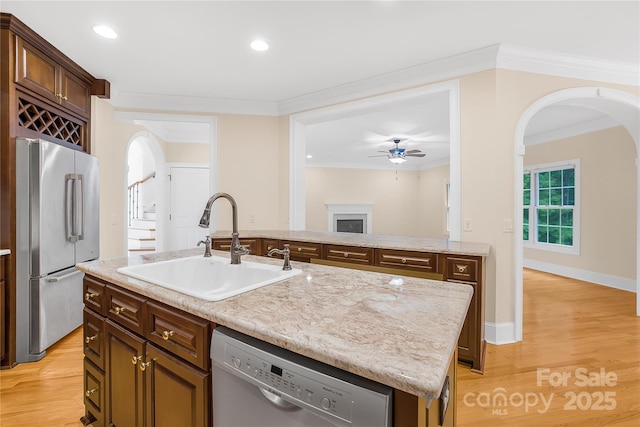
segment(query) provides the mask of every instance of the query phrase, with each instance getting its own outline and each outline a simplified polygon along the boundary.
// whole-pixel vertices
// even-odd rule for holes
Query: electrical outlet
[[[514,224],[513,219],[504,219],[503,222],[503,232],[506,233],[513,233],[514,229]]]
[[[466,231],[472,231],[472,219],[470,218],[464,218],[463,223],[463,230]]]
[[[249,215],[249,223],[253,223],[251,224],[255,223],[255,216],[253,215]]]

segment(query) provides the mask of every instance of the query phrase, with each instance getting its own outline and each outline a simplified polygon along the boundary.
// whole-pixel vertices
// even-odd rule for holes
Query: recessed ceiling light
[[[112,29],[106,26],[100,25],[93,27],[94,32],[95,32],[101,36],[107,38],[113,39],[117,38],[117,33]]]
[[[312,155],[311,154],[307,154],[306,157],[307,159],[311,159],[312,157]]]
[[[265,51],[269,49],[269,45],[264,41],[258,39],[251,42],[250,47],[251,45],[251,48],[257,51]]]

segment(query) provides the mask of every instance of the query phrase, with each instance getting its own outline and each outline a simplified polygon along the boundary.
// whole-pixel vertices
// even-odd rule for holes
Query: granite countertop
[[[262,238],[282,240],[289,240],[361,247],[382,248],[413,251],[445,253],[476,256],[488,256],[490,251],[490,245],[481,243],[474,243],[451,241],[447,239],[419,237],[384,235],[353,233],[310,231],[262,230],[241,230],[239,234],[241,238]],[[212,238],[231,238],[231,231],[218,231],[212,234]]]
[[[395,276],[292,261],[292,267],[303,270],[302,275],[220,301],[212,302],[189,296],[120,274],[116,271],[119,267],[202,254],[199,249],[80,263],[77,267],[86,273],[267,342],[420,397],[431,399],[438,397],[444,383],[450,359],[454,353],[473,291],[468,285],[405,277],[402,291],[394,291],[388,283]],[[242,260],[281,265],[281,260],[245,255]],[[228,252],[212,251],[217,256],[229,257]]]
[[[0,256],[8,255],[12,252],[8,249],[0,249]]]

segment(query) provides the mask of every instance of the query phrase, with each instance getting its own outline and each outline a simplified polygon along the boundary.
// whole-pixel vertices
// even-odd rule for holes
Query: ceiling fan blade
[[[368,156],[369,158],[376,157],[388,157],[388,155],[386,154],[382,155],[372,155]]]
[[[413,149],[411,150],[405,151],[405,154],[410,154],[421,153],[422,151],[418,149]]]
[[[425,157],[425,154],[423,153],[421,154],[405,154],[405,156],[410,157]]]

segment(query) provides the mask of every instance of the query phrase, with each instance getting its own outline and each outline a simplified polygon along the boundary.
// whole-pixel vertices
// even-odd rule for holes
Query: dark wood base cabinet
[[[208,427],[212,426],[211,401],[211,368],[209,356],[210,337],[213,325],[209,322],[182,311],[151,300],[91,276],[85,276],[84,285],[85,309],[84,313],[85,393],[85,416],[80,419],[85,425],[115,427]]]

